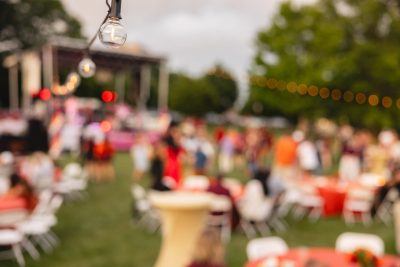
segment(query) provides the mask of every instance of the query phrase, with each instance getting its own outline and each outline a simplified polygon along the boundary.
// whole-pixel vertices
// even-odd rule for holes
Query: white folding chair
[[[63,170],[60,181],[53,186],[53,189],[56,193],[61,194],[70,198],[83,198],[88,185],[88,175],[86,171],[77,163],[69,163]]]
[[[270,256],[279,256],[285,254],[288,250],[288,246],[284,240],[278,237],[267,237],[263,238],[252,239],[248,244],[246,249],[248,260],[255,260]]]
[[[213,227],[219,227],[221,230],[221,239],[225,241],[225,242],[229,241],[231,234],[231,218],[232,204],[230,198],[223,196],[217,195],[213,195],[212,198],[210,213],[208,217],[207,225]]]
[[[2,227],[4,228],[12,226],[24,220],[28,217],[28,212],[25,210],[27,209],[14,209],[10,210],[0,211],[0,227]]]
[[[41,211],[38,211],[34,213],[26,220],[15,225],[19,231],[23,233],[28,237],[32,238],[45,252],[49,253],[59,244],[59,240],[55,233],[50,229],[57,224],[57,219],[56,214],[60,207],[62,206],[63,200],[62,196],[58,195],[55,195],[48,201],[47,206],[43,207]]]
[[[288,190],[284,192],[281,198],[281,204],[278,211],[281,217],[285,217],[289,214],[291,210],[295,208],[299,202],[302,196],[302,192],[298,189],[294,188],[289,188]]]
[[[267,222],[273,211],[274,205],[274,199],[265,197],[263,191],[262,186],[260,182],[255,180],[250,180],[247,184],[245,188],[245,192],[243,196],[238,203],[238,209],[241,218],[240,225],[248,238],[251,238],[257,235],[258,231],[261,235],[265,235],[271,231],[267,223]]]
[[[337,251],[349,253],[361,248],[367,249],[377,256],[383,256],[385,249],[383,240],[378,236],[370,234],[358,233],[347,232],[343,233],[337,238],[335,247]]]
[[[25,261],[22,252],[22,248],[21,246],[24,239],[24,235],[18,231],[16,230],[12,230],[8,229],[6,230],[0,230],[0,246],[11,246],[11,248],[13,255],[17,261],[20,267],[21,266],[25,266]]]
[[[156,231],[160,225],[158,212],[153,208],[148,199],[147,193],[143,187],[137,184],[131,186],[131,192],[134,202],[134,210],[136,214],[137,218],[136,222],[138,225],[142,225],[149,229],[152,232]]]
[[[385,198],[379,207],[376,214],[377,218],[387,225],[392,221],[393,217],[393,207],[395,202],[399,197],[399,193],[395,188],[391,188],[393,189],[390,189]]]
[[[82,175],[83,169],[79,163],[73,162],[74,163],[69,163],[63,168],[62,175],[63,177],[74,178],[79,178],[80,175]]]
[[[359,181],[363,186],[370,187],[375,187],[379,185],[380,185],[381,179],[382,181],[382,176],[377,174],[371,173],[364,173],[360,175]]]
[[[344,219],[346,224],[351,224],[355,222],[356,218],[355,214],[360,214],[362,220],[365,225],[368,225],[372,223],[371,209],[373,204],[374,195],[372,191],[364,188],[353,188],[355,189],[350,189],[347,195],[344,203],[343,214]]]
[[[321,217],[323,210],[324,203],[324,199],[319,195],[315,186],[311,185],[302,185],[299,190],[301,195],[298,200],[294,213],[295,217],[299,219],[303,218],[308,212],[309,218],[312,221],[316,221]]]
[[[210,183],[208,177],[200,175],[191,175],[193,176],[189,176],[184,179],[183,186],[185,189],[196,190],[207,190],[207,187],[208,189]]]

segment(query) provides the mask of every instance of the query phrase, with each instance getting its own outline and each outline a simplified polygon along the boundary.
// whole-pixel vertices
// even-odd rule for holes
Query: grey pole
[[[169,84],[169,74],[166,63],[166,60],[162,60],[160,63],[159,77],[158,94],[158,106],[159,110],[163,110],[168,109],[168,104]]]

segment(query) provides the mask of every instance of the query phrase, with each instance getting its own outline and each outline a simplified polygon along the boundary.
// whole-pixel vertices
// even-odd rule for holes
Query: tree
[[[183,74],[172,74],[170,80],[170,94],[169,105],[171,109],[182,113],[186,115],[197,116],[202,116],[209,112],[215,111],[214,110],[218,100],[218,96],[215,89],[211,83],[207,79],[201,78],[197,79],[195,78],[191,78]]]
[[[238,88],[237,83],[231,74],[221,65],[217,64],[214,68],[210,69],[203,77],[205,79],[214,87],[217,97],[216,101],[216,105],[213,110],[217,113],[221,113],[226,111],[230,109],[234,104],[238,96]]]
[[[355,0],[320,0],[316,4],[297,7],[288,2],[282,4],[270,27],[259,32],[256,45],[256,54],[253,64],[251,74],[281,80],[288,82],[293,81],[298,84],[314,85],[319,88],[324,87],[331,89],[339,88],[343,92],[348,90],[354,94],[361,93],[368,95],[375,94],[381,99],[385,96],[390,96],[394,103],[391,108],[385,108],[380,105],[373,107],[367,104],[358,104],[353,100],[348,103],[344,101],[324,100],[318,97],[313,97],[290,93],[285,90],[270,90],[256,84],[251,87],[250,96],[245,111],[267,115],[283,115],[295,120],[301,116],[315,117],[326,116],[337,119],[345,118],[355,125],[374,128],[392,126],[400,126],[397,122],[399,113],[395,104],[400,95],[400,51],[397,44],[400,39],[400,9],[397,1]]]
[[[38,1],[24,0],[0,0],[0,86],[3,88],[8,88],[8,71],[3,68],[2,62],[8,51],[3,47],[8,47],[16,49],[27,49],[40,46],[46,42],[51,36],[58,35],[81,38],[81,26],[78,20],[68,14],[60,0],[42,0]],[[0,97],[0,107],[7,107],[9,104],[8,90],[1,90]]]
[[[78,20],[68,14],[60,0],[47,0],[33,1],[29,0],[7,1],[0,1],[0,42],[9,41],[16,42],[21,49],[29,48],[33,46],[39,46],[48,40],[48,38],[55,35],[59,35],[73,37],[81,37],[81,26]]]

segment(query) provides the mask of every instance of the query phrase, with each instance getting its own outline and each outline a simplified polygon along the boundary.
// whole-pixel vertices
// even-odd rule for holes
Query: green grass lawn
[[[59,212],[59,223],[54,230],[61,240],[61,244],[50,254],[43,254],[39,261],[34,261],[26,254],[27,266],[38,267],[133,267],[151,267],[156,260],[161,239],[158,233],[152,234],[141,228],[133,225],[131,221],[131,207],[132,201],[130,193],[131,177],[131,161],[128,154],[120,153],[115,156],[115,166],[117,178],[114,182],[95,184],[90,184],[87,199],[66,203]],[[385,240],[386,253],[395,254],[395,240],[393,226],[385,226],[379,223],[367,228],[359,224],[347,228],[340,218],[323,219],[316,223],[310,223],[306,220],[298,221],[288,219],[290,230],[281,235],[291,247],[306,246],[316,246],[333,247],[336,238],[341,232],[348,231],[365,232],[377,234]],[[243,233],[235,233],[227,248],[226,255],[228,266],[235,267],[243,266],[246,259],[245,248],[248,241]],[[18,266],[15,262],[11,261],[0,261],[0,266]]]

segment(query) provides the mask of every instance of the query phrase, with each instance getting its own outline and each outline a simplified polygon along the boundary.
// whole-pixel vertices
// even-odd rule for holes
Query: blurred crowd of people
[[[151,176],[151,189],[160,191],[179,190],[182,186],[186,177],[191,175],[209,178],[208,192],[228,197],[232,205],[232,228],[237,225],[244,206],[256,203],[267,208],[269,199],[278,199],[283,192],[305,178],[312,178],[318,176],[329,176],[340,183],[360,182],[365,174],[376,178],[371,182],[378,188],[374,205],[375,211],[392,187],[400,193],[400,139],[396,131],[389,129],[376,133],[366,129],[355,129],[347,124],[339,126],[328,120],[319,120],[314,125],[301,121],[295,129],[276,130],[272,132],[265,126],[236,127],[231,125],[227,126],[211,126],[201,120],[187,118],[179,123],[171,122],[164,132],[158,132],[154,137],[148,129],[138,129],[132,131],[133,141],[130,151],[133,183],[138,183]],[[0,151],[7,151],[0,154],[0,176],[8,178],[0,180],[0,195],[7,197],[12,196],[24,199],[28,210],[32,210],[37,202],[37,195],[44,190],[51,189],[59,176],[56,160],[65,150],[80,156],[84,166],[90,177],[96,181],[112,181],[115,177],[113,159],[116,149],[108,137],[112,127],[111,120],[94,120],[89,117],[80,117],[72,106],[69,113],[55,112],[46,128],[39,116],[22,116],[18,114],[0,114]],[[227,177],[240,177],[245,184],[239,207],[235,197],[225,183]],[[191,266],[201,266],[204,257],[209,257],[215,266],[224,266],[219,255],[212,255],[204,249],[203,255],[199,254]],[[205,236],[215,240],[215,233],[206,232]],[[257,214],[246,214],[255,217],[261,213],[258,209]]]
[[[131,149],[134,169],[134,181],[139,181],[147,171],[151,171],[156,181],[163,180],[173,188],[177,187],[181,184],[183,176],[192,174],[203,175],[222,173],[227,175],[233,172],[246,170],[239,174],[244,177],[251,178],[260,170],[267,169],[271,171],[271,175],[289,183],[293,182],[303,177],[322,175],[336,176],[342,181],[354,181],[361,177],[361,173],[370,173],[381,177],[381,184],[390,178],[392,169],[400,163],[400,141],[394,130],[385,130],[376,135],[367,130],[356,130],[348,125],[341,126],[329,125],[332,129],[319,130],[315,128],[311,129],[300,125],[295,131],[286,131],[273,134],[265,127],[241,129],[230,127],[218,127],[213,129],[200,121],[186,120],[180,124],[172,124],[164,136],[158,142],[150,142],[146,137],[146,133],[139,133]]]

